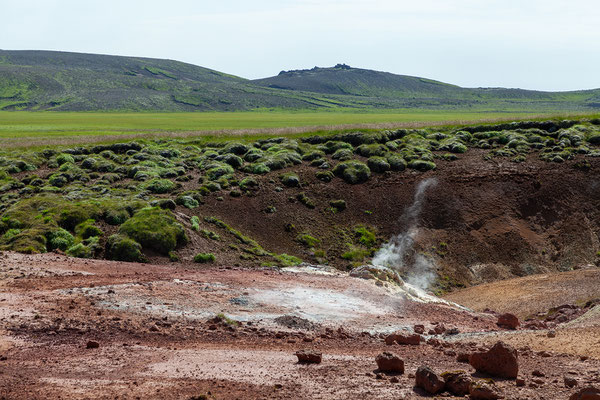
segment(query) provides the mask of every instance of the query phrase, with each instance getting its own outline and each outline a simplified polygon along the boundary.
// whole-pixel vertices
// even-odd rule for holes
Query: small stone
[[[458,353],[456,359],[459,362],[464,363],[468,363],[470,354],[462,352],[463,353]]]
[[[469,389],[470,399],[475,400],[496,400],[500,398],[501,394],[499,390],[493,381],[489,380],[480,380],[471,382]]]
[[[578,383],[576,379],[572,377],[566,376],[564,376],[564,383],[566,387],[570,388],[575,387]]]
[[[497,342],[488,352],[477,352],[470,355],[469,362],[477,371],[491,375],[506,378],[516,378],[518,374],[518,366],[517,351],[511,346],[502,342]]]
[[[471,377],[464,371],[453,371],[451,372],[444,372],[442,376],[445,382],[445,388],[451,393],[458,396],[463,396],[469,393],[470,385],[472,381]]]
[[[532,370],[532,375],[538,377],[544,377],[545,375],[544,373],[538,370],[534,370],[533,372]]]
[[[419,345],[421,341],[422,337],[418,334],[414,334],[406,333],[398,331],[389,335],[385,338],[385,342],[387,345],[391,345],[395,343],[402,345]]]
[[[99,344],[97,341],[91,341],[91,340],[87,342],[86,347],[88,349],[94,349],[99,348],[100,345]]]
[[[555,338],[556,336],[556,331],[552,330],[549,330],[547,334],[547,337],[550,338]]]
[[[414,325],[413,329],[415,333],[420,334],[420,335],[424,334],[425,330],[425,329],[424,325],[418,324],[416,325]]]
[[[391,352],[383,352],[376,357],[376,362],[379,370],[383,372],[400,373],[400,374],[404,373],[404,361],[399,357],[395,354]]]
[[[390,378],[390,382],[393,383],[398,383],[401,381],[397,378],[399,377],[393,376],[395,377]]]
[[[445,388],[445,383],[430,367],[422,366],[417,369],[416,376],[416,386],[422,389],[431,394],[435,394],[440,392]]]
[[[516,385],[517,387],[521,387],[525,386],[526,383],[524,379],[522,378],[517,378],[516,381]]]
[[[322,353],[317,351],[309,350],[300,350],[295,353],[298,359],[298,363],[311,364],[317,364],[321,363],[322,359]]]
[[[569,400],[600,400],[600,390],[594,387],[585,387],[587,388],[583,388],[576,392],[572,394]]]
[[[520,324],[518,317],[513,314],[509,313],[505,313],[498,316],[497,325],[500,327],[513,330],[517,328]]]

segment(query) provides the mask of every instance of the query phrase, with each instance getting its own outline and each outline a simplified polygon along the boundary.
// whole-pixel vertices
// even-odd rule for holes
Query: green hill
[[[44,51],[0,51],[0,110],[115,111],[228,111],[262,109],[400,109],[408,108],[497,111],[596,111],[600,106],[600,90],[558,93],[530,91],[518,89],[470,89],[422,78],[354,68],[341,64],[331,68],[315,68],[308,70],[283,71],[278,76],[252,81],[205,68],[177,61],[145,58]]]

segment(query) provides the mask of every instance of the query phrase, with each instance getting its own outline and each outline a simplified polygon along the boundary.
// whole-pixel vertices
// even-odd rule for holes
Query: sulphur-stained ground
[[[507,399],[565,399],[579,387],[600,384],[600,345],[594,307],[577,318],[553,327],[556,337],[548,338],[548,330],[503,330],[496,325],[497,317],[490,313],[475,312],[444,300],[435,300],[395,285],[357,278],[323,267],[302,266],[291,269],[252,269],[136,264],[67,258],[58,254],[26,255],[3,253],[0,257],[0,399],[94,399],[98,398],[223,399],[355,399],[426,398],[426,393],[414,387],[417,367],[427,365],[439,373],[451,370],[464,370],[476,379],[483,378],[467,363],[457,361],[457,354],[471,352],[501,340],[513,345],[519,352],[519,375],[526,383],[519,388],[514,380],[496,379],[496,384]],[[417,323],[425,325],[425,339],[436,339],[413,346],[385,345],[384,338],[390,332],[405,329],[411,332]],[[378,374],[375,357],[383,351],[393,351],[405,361],[405,373],[398,376]],[[322,352],[322,363],[314,365],[298,364],[295,352],[304,349]],[[597,270],[573,271],[583,290],[591,290]],[[575,389],[564,386],[565,375],[578,381]],[[469,292],[470,300],[486,296],[485,290],[476,295],[476,287]],[[445,334],[427,334],[441,325],[447,330]],[[540,313],[555,305],[540,303]],[[564,303],[579,301],[568,296],[560,299]],[[563,275],[556,275],[557,282],[565,282]]]

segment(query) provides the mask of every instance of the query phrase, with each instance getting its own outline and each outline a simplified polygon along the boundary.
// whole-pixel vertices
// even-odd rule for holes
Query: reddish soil
[[[400,219],[404,211],[412,202],[417,184],[427,178],[437,178],[438,184],[428,190],[419,221],[419,233],[414,251],[427,253],[434,259],[442,286],[470,285],[552,271],[565,271],[584,265],[600,262],[597,253],[600,248],[600,183],[595,172],[600,166],[600,158],[587,158],[592,166],[590,172],[573,168],[578,159],[559,164],[552,164],[539,160],[537,153],[529,155],[526,162],[516,163],[503,159],[483,160],[488,151],[471,149],[456,161],[436,160],[437,170],[424,173],[409,170],[399,173],[373,174],[368,182],[358,185],[349,185],[338,179],[326,184],[315,178],[316,168],[305,165],[295,167],[291,170],[300,176],[302,188],[277,188],[281,186],[278,176],[288,170],[277,171],[259,178],[261,184],[251,197],[228,198],[221,202],[215,195],[207,196],[205,204],[194,210],[182,209],[177,211],[188,215],[215,216],[254,239],[271,252],[292,254],[308,262],[324,262],[315,257],[315,251],[299,243],[296,239],[299,233],[308,233],[321,241],[317,248],[324,251],[328,263],[342,269],[352,264],[339,256],[348,250],[347,243],[353,241],[353,227],[362,224],[376,231],[380,244],[407,228]],[[191,245],[178,251],[183,261],[191,260],[198,251],[212,251],[221,265],[256,266],[261,260],[241,260],[239,251],[197,235]],[[336,213],[330,211],[329,200],[344,199],[347,203],[346,210]],[[317,206],[310,210],[294,198],[303,191]],[[227,234],[202,221],[202,228],[216,231],[225,239]],[[154,263],[168,263],[167,258],[152,258]],[[274,206],[277,211],[269,214],[264,210]],[[287,224],[292,224],[295,229],[286,231]],[[181,222],[187,223],[187,218],[181,218]]]
[[[563,376],[574,376],[580,385],[599,384],[600,354],[594,350],[584,362],[580,356],[585,343],[597,348],[597,332],[593,324],[558,330],[556,338],[547,338],[546,332],[504,331],[497,327],[492,314],[476,313],[451,304],[416,301],[396,286],[355,278],[328,269],[303,267],[291,270],[224,268],[201,268],[183,265],[155,265],[72,259],[53,254],[31,256],[6,253],[0,256],[0,398],[13,399],[147,398],[190,399],[203,395],[217,399],[363,398],[376,399],[426,397],[424,392],[414,388],[414,373],[419,366],[428,365],[438,372],[461,369],[480,378],[468,364],[457,362],[455,353],[468,352],[501,339],[512,343],[519,351],[520,375],[527,381],[525,387],[517,387],[514,380],[497,380],[497,384],[507,398],[564,399],[577,389],[565,388]],[[422,344],[417,346],[385,345],[385,333],[419,324],[425,324],[425,332],[439,325],[458,329],[458,334],[434,336],[441,344]],[[396,352],[405,362],[405,374],[394,376],[376,374],[375,356],[386,349]],[[323,353],[323,363],[316,365],[298,365],[294,352],[300,349],[314,349]],[[212,319],[220,312],[240,323],[236,324]],[[544,373],[545,377],[533,377],[534,370]],[[574,347],[573,338],[584,339]]]

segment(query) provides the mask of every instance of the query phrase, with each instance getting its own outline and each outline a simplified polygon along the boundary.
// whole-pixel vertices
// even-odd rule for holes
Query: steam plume
[[[406,267],[405,262],[406,256],[412,252],[415,239],[419,232],[418,223],[418,219],[421,212],[427,189],[434,187],[437,183],[437,179],[433,178],[429,178],[420,182],[415,193],[413,203],[404,212],[400,220],[403,226],[407,226],[405,231],[393,237],[383,246],[376,253],[372,261],[372,265],[382,266],[394,269],[400,269]],[[409,269],[409,273],[407,283],[422,289],[427,289],[435,277],[434,269],[435,265],[423,255],[419,254],[414,257],[413,263]]]

